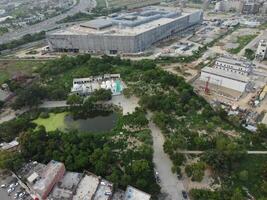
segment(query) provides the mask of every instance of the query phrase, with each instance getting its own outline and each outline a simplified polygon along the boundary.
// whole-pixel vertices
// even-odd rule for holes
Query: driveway
[[[160,129],[153,123],[151,119],[152,115],[150,112],[147,117],[148,117],[149,121],[149,127],[152,133],[153,143],[154,154],[153,155],[153,161],[155,165],[156,171],[159,173],[159,177],[161,181],[160,185],[161,187],[161,192],[167,194],[166,200],[183,200],[182,194],[182,190],[185,190],[184,186],[182,182],[183,181],[178,180],[177,175],[172,173],[171,169],[173,165],[168,155],[164,152],[163,147],[163,146],[165,139]]]

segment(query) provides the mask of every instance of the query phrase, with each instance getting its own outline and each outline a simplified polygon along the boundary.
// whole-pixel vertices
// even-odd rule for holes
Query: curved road
[[[185,190],[184,186],[182,181],[178,179],[176,174],[173,174],[171,169],[173,165],[172,161],[171,160],[168,155],[164,152],[163,147],[165,139],[161,131],[152,121],[152,113],[148,113],[147,117],[149,121],[149,125],[148,125],[152,135],[153,141],[153,148],[154,152],[153,157],[153,163],[154,161],[156,171],[159,173],[159,177],[161,181],[159,185],[161,186],[161,191],[162,193],[167,195],[167,197],[163,199],[165,200],[184,200],[184,199],[182,195],[182,191]]]
[[[12,40],[21,38],[23,36],[26,34],[31,34],[39,32],[45,30],[43,31],[51,30],[61,25],[55,23],[60,20],[61,20],[70,15],[74,15],[76,13],[84,11],[90,10],[96,6],[96,4],[94,0],[79,0],[79,3],[73,7],[68,11],[60,15],[56,16],[44,21],[34,25],[22,28],[13,32],[10,32],[5,34],[0,37],[0,44],[6,43]]]

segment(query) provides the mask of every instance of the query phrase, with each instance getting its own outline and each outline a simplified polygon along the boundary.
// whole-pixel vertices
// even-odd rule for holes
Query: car
[[[187,195],[186,191],[183,190],[182,193],[184,199],[187,199]]]
[[[20,198],[24,197],[26,194],[26,192],[21,192],[19,195]]]
[[[20,192],[16,192],[18,193],[15,193],[14,198],[15,199],[17,199],[19,196]]]
[[[17,187],[19,183],[17,181],[14,185],[15,189]]]
[[[12,187],[7,190],[8,194],[12,193],[15,189],[16,188]]]
[[[182,178],[180,174],[177,174],[177,178],[180,180]]]
[[[13,188],[15,185],[15,183],[13,183],[9,185],[9,188]]]
[[[2,188],[6,188],[8,186],[6,184],[2,184],[1,187]]]
[[[110,195],[113,193],[109,192],[105,192],[105,195],[109,196]]]

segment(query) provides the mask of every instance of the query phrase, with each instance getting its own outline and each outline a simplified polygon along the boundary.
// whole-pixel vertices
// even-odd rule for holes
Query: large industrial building
[[[249,85],[250,80],[249,76],[252,71],[252,63],[245,60],[236,59],[228,57],[219,57],[215,62],[214,67],[205,67],[201,69],[201,74],[199,80],[200,84],[204,86],[206,92],[211,90],[224,96],[233,99],[238,99],[247,88]]]
[[[117,14],[113,14],[108,17],[95,19],[79,25],[73,26],[64,30],[56,31],[48,34],[47,37],[51,51],[68,52],[97,53],[114,54],[135,53],[142,52],[157,42],[179,34],[189,28],[201,23],[203,19],[203,12],[199,10],[188,13],[183,13],[172,8],[154,7],[147,7],[130,12],[126,12]]]

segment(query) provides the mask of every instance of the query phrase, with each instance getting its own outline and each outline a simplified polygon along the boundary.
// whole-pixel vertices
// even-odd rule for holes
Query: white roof
[[[85,175],[84,177],[79,184],[77,189],[76,194],[73,198],[73,200],[91,200],[97,189],[99,184],[99,178],[94,175]]]
[[[232,72],[226,71],[221,69],[208,67],[205,67],[201,69],[201,72],[203,72],[218,76],[219,76],[230,79],[238,81],[247,83],[249,80],[250,79],[246,76]]]
[[[37,179],[39,176],[36,172],[33,172],[27,179],[27,180],[29,183],[33,183],[33,181]]]
[[[13,142],[7,143],[3,143],[1,144],[2,148],[1,146],[2,150],[6,150],[10,149],[19,145],[19,142],[15,140],[11,141]]]
[[[151,199],[151,195],[148,194],[131,186],[128,186],[125,193],[125,197],[124,200],[149,200]]]
[[[237,65],[245,67],[249,67],[249,64],[248,66],[249,62],[247,61],[239,60],[232,58],[224,57],[220,57],[215,61],[226,63],[232,64],[233,65]]]

